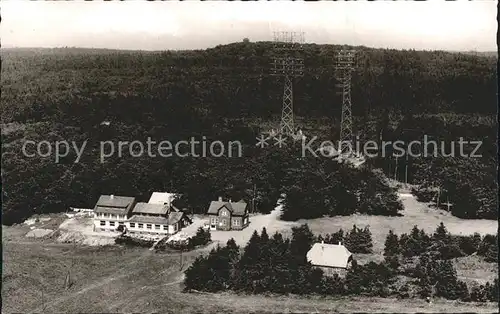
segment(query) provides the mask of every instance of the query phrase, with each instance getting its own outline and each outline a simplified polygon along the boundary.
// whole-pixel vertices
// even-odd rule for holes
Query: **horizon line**
[[[244,44],[240,41],[235,42],[220,44],[203,48],[172,49],[153,49],[155,50],[147,49],[123,48],[88,47],[84,46],[56,46],[52,47],[36,46],[0,46],[0,50],[3,49],[77,49],[100,50],[120,51],[153,52],[161,52],[172,51],[176,52],[189,51],[196,51],[212,49],[221,46],[226,46],[234,44]],[[437,52],[441,51],[444,52],[467,53],[498,53],[498,50],[478,50],[474,49],[462,50],[429,49],[413,48],[401,48],[381,47],[377,47],[361,45],[333,44],[304,43],[303,45],[333,46],[339,46],[356,47],[372,49],[394,50],[399,51],[412,51]],[[249,44],[264,43],[274,42],[270,40],[268,41],[250,41]]]

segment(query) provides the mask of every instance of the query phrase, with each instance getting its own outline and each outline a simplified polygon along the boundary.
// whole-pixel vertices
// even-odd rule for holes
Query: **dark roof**
[[[172,212],[169,214],[168,221],[169,225],[172,225],[180,221],[184,215],[184,213],[182,212]]]
[[[134,197],[117,196],[105,195],[101,195],[94,209],[94,212],[115,214],[119,214],[123,215],[128,213],[132,207],[135,201]]]
[[[183,212],[171,212],[168,217],[158,216],[133,215],[129,220],[129,222],[144,223],[171,225],[175,224],[181,220],[183,218],[184,214]]]
[[[207,213],[210,214],[218,214],[219,210],[223,207],[227,208],[231,213],[233,215],[238,216],[242,216],[246,214],[247,212],[247,203],[243,202],[244,201],[235,202],[213,201],[212,201],[209,208]]]
[[[164,225],[168,224],[168,220],[166,217],[156,216],[155,216],[134,215],[129,219],[129,222],[143,223],[160,224],[164,224]]]
[[[141,203],[137,203],[132,212],[135,214],[150,214],[165,215],[169,212],[169,208],[168,205],[159,204],[155,204],[140,202]]]

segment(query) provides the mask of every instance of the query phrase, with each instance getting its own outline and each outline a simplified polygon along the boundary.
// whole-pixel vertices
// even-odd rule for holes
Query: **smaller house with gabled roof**
[[[322,269],[326,275],[331,275],[336,274],[341,275],[345,275],[347,269],[351,267],[353,258],[352,253],[340,242],[338,244],[326,244],[323,242],[319,243],[315,243],[307,254],[307,260],[314,266]]]
[[[248,226],[249,222],[248,206],[247,203],[242,200],[238,202],[224,201],[219,197],[218,201],[212,201],[208,210],[207,213],[209,217],[209,225],[211,230],[240,230]]]
[[[101,195],[94,208],[94,230],[99,231],[115,231],[119,225],[125,225],[125,223],[130,216],[131,212],[136,203],[135,197],[130,197],[110,195]]]

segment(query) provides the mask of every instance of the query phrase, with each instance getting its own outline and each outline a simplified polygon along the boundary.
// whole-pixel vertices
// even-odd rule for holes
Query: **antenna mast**
[[[291,135],[295,133],[294,127],[293,106],[293,78],[303,76],[304,65],[302,57],[298,56],[298,53],[303,49],[302,45],[304,42],[304,32],[284,32],[274,32],[274,43],[275,54],[273,62],[273,67],[271,71],[271,75],[284,77],[284,87],[282,113],[280,125],[280,134]]]
[[[352,118],[351,89],[351,82],[352,72],[354,68],[355,50],[342,50],[338,53],[336,71],[337,69],[337,77],[339,82],[336,86],[341,90],[337,93],[342,95],[342,112],[341,121],[340,144],[341,155],[352,154],[352,142],[353,138],[352,125],[353,125]]]

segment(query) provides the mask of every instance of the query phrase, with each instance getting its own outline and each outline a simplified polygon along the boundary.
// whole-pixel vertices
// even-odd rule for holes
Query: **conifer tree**
[[[486,302],[488,298],[487,297],[487,293],[485,289],[485,286],[481,285],[477,286],[474,286],[471,290],[470,296],[472,301],[477,302]]]
[[[370,230],[368,226],[367,226],[363,229],[362,236],[362,242],[364,246],[363,251],[364,249],[365,253],[371,253],[373,248],[372,235]]]
[[[267,241],[269,241],[269,234],[268,236],[267,231],[265,227],[263,227],[261,232],[260,239],[262,244],[267,244]]]
[[[206,281],[206,288],[205,290],[213,292],[225,290],[230,287],[230,282],[232,269],[231,264],[229,257],[227,247],[221,248],[218,244],[217,247],[210,252],[206,260],[208,272],[207,276],[212,278]]]
[[[423,252],[427,251],[431,243],[431,240],[429,236],[425,233],[424,229],[420,229],[419,234],[419,238],[421,245],[422,249],[422,253]]]
[[[328,242],[324,241],[327,243],[333,244],[337,244],[340,242],[344,242],[344,231],[341,229],[340,229],[336,232],[331,234],[330,239]]]
[[[498,262],[498,243],[496,243],[494,244],[489,246],[487,252],[486,250],[485,259],[488,262]]]
[[[313,243],[314,237],[313,233],[312,233],[307,224],[304,224],[299,227],[292,227],[292,239],[290,245],[290,249],[292,254],[300,264],[305,264],[307,260],[306,261],[306,256],[307,252],[311,249]]]
[[[409,235],[404,237],[402,235],[401,240],[405,240],[401,244],[401,248],[402,254],[406,257],[418,256],[422,254],[426,251],[426,236],[424,230],[419,230],[417,226],[414,226],[411,231]]]
[[[320,233],[316,239],[315,242],[321,243],[322,242],[329,243],[325,241],[325,237],[324,239],[323,237]]]
[[[384,256],[394,256],[399,254],[399,244],[398,235],[394,234],[392,230],[390,230],[386,238],[384,249]]]
[[[238,246],[233,238],[232,238],[227,241],[225,249],[226,249],[228,257],[230,261],[232,266],[234,267],[238,261],[240,256],[240,247]]]
[[[371,233],[368,227],[365,227],[363,230],[354,225],[350,232],[346,235],[346,239],[345,244],[348,250],[354,253],[371,253],[373,244],[371,237]]]
[[[428,276],[424,276],[418,279],[418,294],[419,294],[421,298],[426,298],[431,296],[432,292],[432,284]]]
[[[498,302],[499,300],[499,293],[498,278],[496,278],[491,286],[490,290],[488,294],[488,299],[492,302]]]
[[[185,290],[189,291],[190,290],[198,290],[202,291],[205,287],[205,282],[203,281],[208,273],[208,269],[206,267],[206,258],[203,256],[198,256],[188,269],[186,269],[184,282],[185,286]]]
[[[441,241],[445,242],[448,240],[449,234],[443,222],[441,222],[439,226],[436,229],[432,237],[432,240],[435,241]]]
[[[397,274],[398,269],[400,265],[399,259],[398,255],[389,255],[391,256],[386,256],[384,257],[384,261],[386,265],[393,273],[393,274]]]
[[[459,297],[457,289],[458,280],[457,279],[457,274],[450,260],[443,260],[438,263],[439,270],[438,271],[438,278],[436,288],[436,292],[438,296],[443,297],[447,299],[454,300]]]
[[[456,286],[456,294],[459,300],[466,302],[470,301],[470,294],[466,283],[462,281],[458,280]]]
[[[262,278],[262,269],[260,263],[261,243],[259,234],[255,231],[254,231],[249,241],[245,247],[244,252],[236,266],[235,272],[232,284],[235,289],[251,292],[255,292],[257,281]]]
[[[477,254],[481,256],[487,257],[489,256],[488,260],[492,260],[496,259],[491,255],[496,251],[494,250],[498,250],[498,236],[496,235],[486,234],[483,238],[479,246]]]

